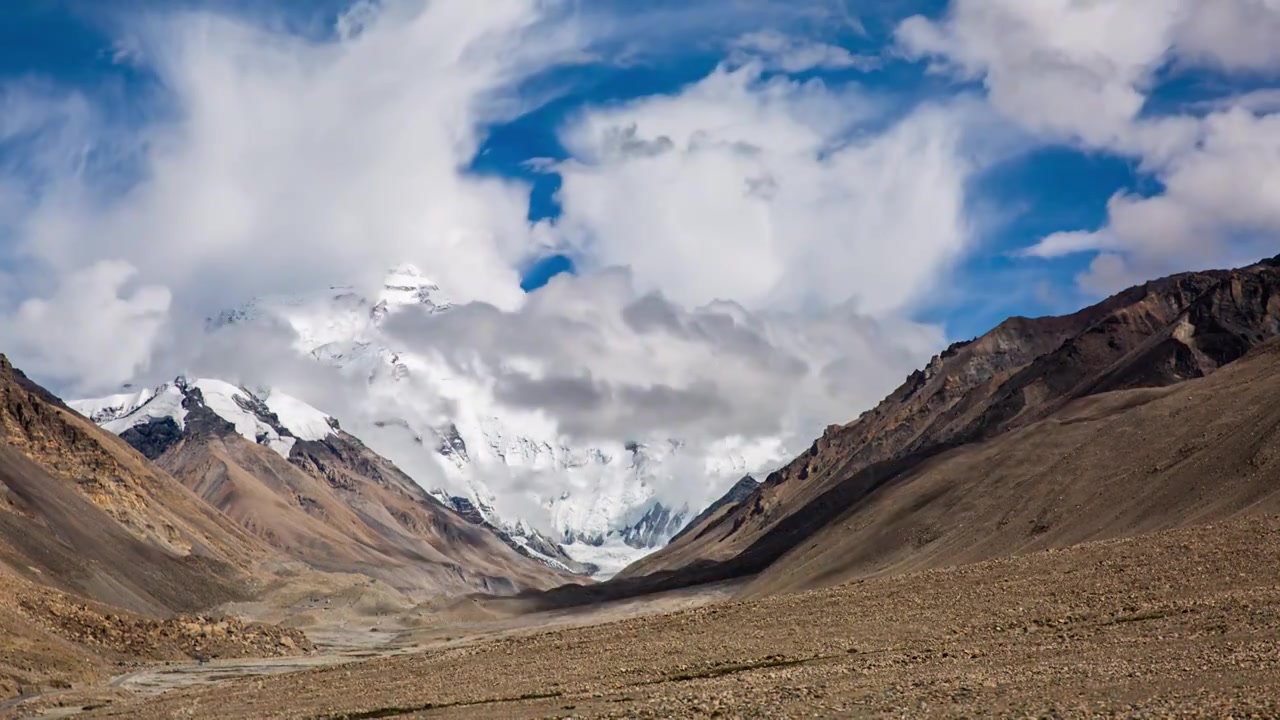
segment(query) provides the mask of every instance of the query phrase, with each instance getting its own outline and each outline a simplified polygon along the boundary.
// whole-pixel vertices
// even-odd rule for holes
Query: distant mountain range
[[[569,439],[537,413],[502,406],[495,400],[485,378],[460,372],[442,358],[401,348],[382,330],[386,319],[409,308],[429,314],[449,313],[456,305],[440,287],[412,265],[391,269],[377,295],[367,298],[347,287],[333,287],[311,295],[259,298],[207,320],[205,330],[210,334],[281,323],[296,333],[295,353],[342,373],[369,401],[349,417],[338,417],[343,427],[388,459],[407,469],[442,503],[493,528],[515,548],[558,569],[605,577],[666,543],[698,511],[684,497],[705,494],[708,501],[742,475],[757,469],[749,458],[731,453],[705,459],[684,457],[684,443],[674,438],[625,438],[588,445]],[[210,406],[249,440],[268,445],[287,459],[292,437],[314,440],[325,434],[330,417],[302,401],[269,389],[248,390],[214,378],[190,381]],[[180,425],[185,381],[181,378],[158,388],[72,402],[77,409],[138,446],[158,449],[175,437],[174,425]],[[517,498],[494,490],[494,477],[528,478]],[[664,497],[660,489],[678,486],[693,489],[679,498]],[[278,428],[262,418],[274,412],[286,427]]]

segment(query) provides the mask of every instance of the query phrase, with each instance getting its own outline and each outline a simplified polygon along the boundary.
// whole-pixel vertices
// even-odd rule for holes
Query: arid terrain
[[[728,602],[594,626],[551,630],[185,691],[97,708],[88,717],[147,718],[354,718],[423,717],[518,718],[965,716],[1069,717],[1099,715],[1276,717],[1280,708],[1280,516],[1266,515],[964,566],[873,579],[831,588],[744,602]]]

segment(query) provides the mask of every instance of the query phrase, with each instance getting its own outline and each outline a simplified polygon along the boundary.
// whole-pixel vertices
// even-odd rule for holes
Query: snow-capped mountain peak
[[[405,263],[391,269],[385,279],[377,301],[371,311],[374,322],[378,322],[390,312],[401,307],[414,305],[419,306],[430,312],[442,312],[450,309],[453,304],[449,298],[434,281],[429,278],[414,265]]]
[[[194,380],[179,376],[172,382],[131,394],[118,394],[101,398],[71,401],[67,404],[111,432],[121,435],[132,432],[157,434],[157,442],[143,443],[158,455],[167,441],[176,439],[186,427],[190,413],[206,410],[232,426],[235,432],[251,441],[269,447],[286,459],[297,440],[316,441],[336,432],[337,421],[297,398],[277,391],[252,392],[242,387],[217,379],[203,378]]]

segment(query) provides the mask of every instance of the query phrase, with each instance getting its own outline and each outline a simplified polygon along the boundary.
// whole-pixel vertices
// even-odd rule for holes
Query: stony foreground
[[[135,704],[100,708],[94,717],[159,718],[374,718],[401,717],[519,718],[973,716],[1143,716],[1280,717],[1280,516],[1263,516],[935,571],[871,579],[820,591],[749,602],[725,603],[664,615],[476,643],[445,649],[173,693]]]

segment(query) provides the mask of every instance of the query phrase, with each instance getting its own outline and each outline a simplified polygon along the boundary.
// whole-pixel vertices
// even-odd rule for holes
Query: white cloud
[[[1202,101],[1182,112],[1150,113],[1147,102],[1164,74],[1199,66],[1222,72],[1280,72],[1280,53],[1273,39],[1280,30],[1280,3],[1273,0],[1055,0],[1035,4],[1010,0],[955,0],[941,21],[915,17],[902,22],[897,31],[898,44],[909,56],[934,59],[941,70],[984,82],[992,106],[1042,138],[1133,157],[1164,186],[1152,197],[1119,193],[1108,204],[1108,224],[1095,231],[1065,231],[1048,236],[1023,254],[1048,258],[1081,251],[1102,251],[1080,279],[1081,287],[1094,294],[1107,294],[1137,280],[1190,267],[1235,264],[1274,250],[1280,231],[1274,188],[1280,186],[1280,165],[1271,160],[1280,146],[1280,130],[1266,92],[1223,98],[1207,106]]]
[[[537,248],[565,242],[555,232],[527,225],[528,190],[519,183],[466,173],[489,123],[523,111],[519,83],[560,63],[577,63],[603,44],[632,53],[636,44],[665,42],[657,31],[666,11],[624,13],[625,19],[535,0],[502,0],[480,7],[457,1],[359,5],[339,20],[337,40],[319,41],[242,18],[176,11],[131,18],[115,47],[129,49],[117,58],[158,79],[159,95],[145,99],[155,118],[141,127],[111,123],[99,100],[46,88],[17,97],[0,133],[42,132],[37,176],[28,162],[8,169],[1,186],[18,185],[0,208],[11,254],[27,274],[62,276],[88,263],[121,260],[137,268],[141,278],[172,290],[175,333],[252,295],[298,291],[329,282],[373,287],[387,266],[406,260],[427,268],[462,301],[477,299],[511,310],[523,301],[515,268]],[[874,274],[869,266],[895,258],[875,249],[900,239],[899,211],[913,218],[914,249],[941,257],[924,264],[935,270],[965,244],[956,234],[965,166],[955,155],[956,131],[938,114],[923,114],[880,143],[875,134],[841,137],[880,112],[875,99],[810,83],[764,82],[752,66],[717,72],[679,100],[643,105],[646,133],[660,115],[681,136],[683,164],[666,168],[702,176],[714,212],[670,214],[648,251],[612,252],[635,236],[600,238],[590,212],[612,214],[632,206],[635,194],[670,197],[660,172],[631,177],[617,164],[599,198],[579,190],[579,179],[604,167],[566,166],[565,202],[585,214],[563,224],[564,231],[591,232],[603,252],[584,261],[594,267],[628,263],[645,283],[654,279],[662,249],[692,238],[708,243],[676,267],[663,288],[680,301],[732,300],[830,303],[860,293],[869,313],[895,308],[928,276],[908,266]],[[775,3],[755,3],[732,23],[737,38],[752,21],[779,27],[803,13]],[[810,291],[781,277],[810,269],[825,273]],[[679,16],[706,30],[718,13],[689,12]],[[736,263],[731,273],[707,262],[713,252]],[[817,61],[844,65],[848,60],[830,47]],[[775,50],[811,52],[800,41],[782,40]],[[721,255],[724,238],[742,236],[733,254]],[[849,287],[874,276],[885,289]],[[754,35],[756,47],[774,35]],[[922,200],[910,198],[918,180]],[[701,284],[715,293],[688,292]],[[865,193],[852,186],[873,181]],[[837,254],[815,260],[828,247]]]
[[[962,151],[969,115],[966,103],[922,107],[894,122],[880,99],[860,91],[830,89],[821,83],[761,78],[758,64],[732,69],[723,67],[675,96],[644,98],[625,106],[587,111],[562,136],[574,159],[561,165],[562,229],[595,264],[628,266],[642,289],[657,289],[686,306],[730,298],[750,307],[828,306],[854,298],[859,309],[874,316],[904,310],[971,242],[964,211],[965,183],[979,162]],[[862,128],[888,121],[884,132],[868,132]]]
[[[129,285],[137,271],[125,262],[103,261],[68,273],[50,296],[24,299],[11,316],[0,318],[0,337],[4,338],[5,350],[15,358],[38,369],[39,376],[89,387],[114,382],[146,369],[156,342],[167,317],[171,297],[167,288],[151,285]]]
[[[477,10],[461,2],[433,2],[417,13],[400,3],[375,15],[361,14],[360,28],[338,42],[317,42],[217,15],[173,13],[135,22],[134,59],[162,82],[168,116],[139,129],[87,122],[47,146],[124,157],[135,164],[140,181],[124,190],[83,169],[83,160],[70,151],[38,191],[38,204],[12,222],[20,255],[57,275],[87,262],[122,259],[137,267],[142,277],[174,288],[177,312],[196,318],[259,293],[295,290],[320,282],[374,283],[391,263],[408,259],[433,268],[463,298],[477,298],[509,307],[520,303],[515,266],[528,247],[527,190],[514,183],[462,173],[477,151],[484,121],[512,110],[510,90],[525,74],[552,65],[572,49],[573,24],[544,27],[532,1],[500,0]]]
[[[787,35],[775,30],[766,30],[746,34],[733,43],[739,62],[748,62],[753,59],[759,59],[768,68],[789,73],[798,73],[818,69],[829,70],[854,69],[865,71],[873,70],[881,66],[881,60],[875,56],[856,55],[842,47]]]
[[[1144,92],[1152,73],[1162,65],[1173,38],[1174,25],[1183,14],[1178,0],[1104,0],[1097,2],[1054,0],[1032,3],[1007,0],[984,2],[957,0],[941,22],[917,16],[905,20],[897,30],[898,43],[909,56],[939,59],[943,69],[985,82],[993,106],[1035,131],[1066,140],[1077,140],[1092,146],[1129,146],[1134,125],[1145,102]]]
[[[395,348],[446,358],[460,373],[487,378],[495,405],[544,412],[555,418],[561,431],[582,441],[676,436],[688,442],[705,443],[732,435],[784,437],[790,443],[806,443],[828,423],[846,420],[850,408],[872,405],[902,380],[902,370],[926,359],[944,340],[938,328],[894,319],[877,320],[844,306],[803,314],[751,311],[728,301],[688,310],[655,294],[636,294],[628,271],[611,269],[585,277],[558,276],[517,312],[507,313],[479,303],[440,314],[416,314],[407,310],[392,317],[386,328]]]
[[[1280,3],[1275,0],[1200,0],[1185,3],[1183,21],[1178,25],[1175,41],[1177,55],[1188,62],[1206,65],[1229,71],[1274,70],[1280,63],[1280,46],[1275,41],[1280,35]]]
[[[1020,250],[1017,254],[1027,257],[1050,258],[1055,258],[1079,252],[1106,248],[1115,241],[1106,233],[1086,231],[1061,231],[1047,236],[1034,245]]]

